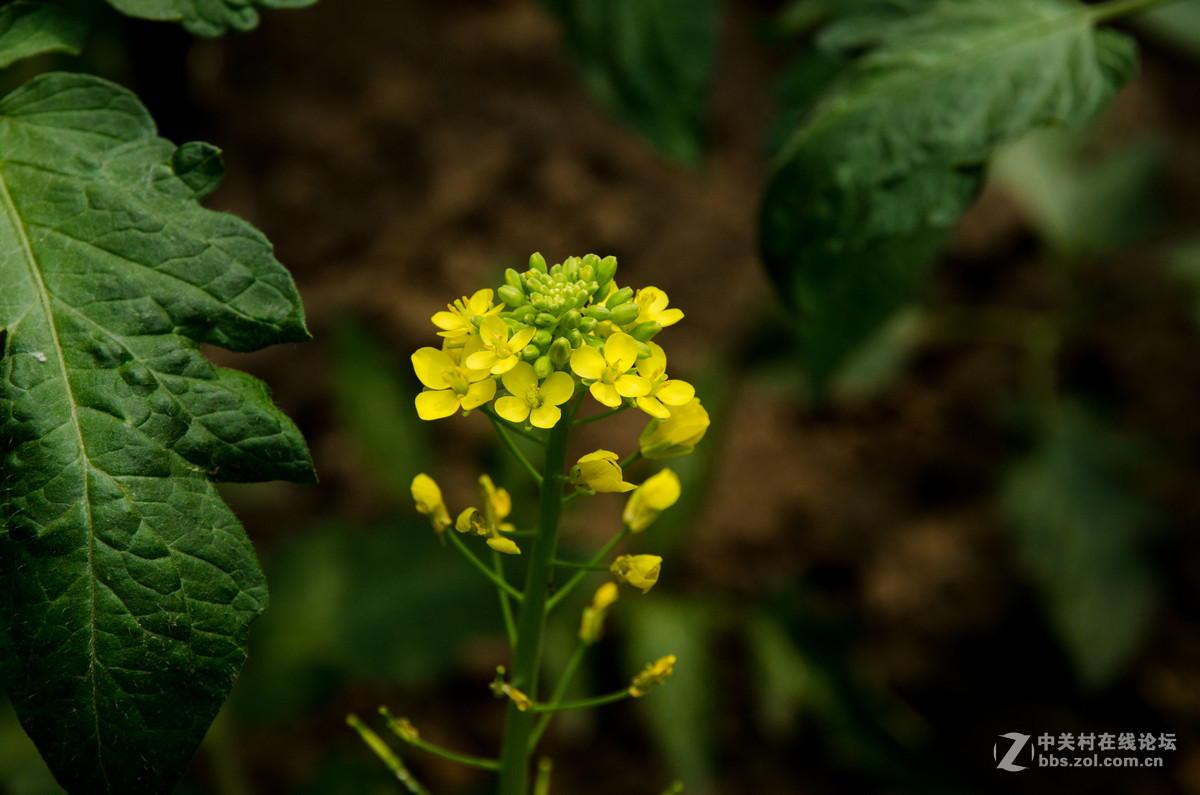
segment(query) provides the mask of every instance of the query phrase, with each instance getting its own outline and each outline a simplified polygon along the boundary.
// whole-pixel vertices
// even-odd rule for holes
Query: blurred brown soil
[[[757,17],[740,4],[727,10],[718,70],[709,161],[695,174],[667,161],[597,107],[560,51],[556,28],[532,0],[323,0],[311,9],[275,12],[251,35],[195,45],[189,63],[194,98],[204,112],[202,136],[224,148],[228,177],[208,204],[246,217],[266,233],[301,288],[315,342],[225,359],[264,377],[309,438],[323,483],[314,489],[272,484],[237,508],[263,551],[322,514],[371,517],[387,505],[364,481],[361,458],[331,412],[329,331],[345,315],[362,316],[400,361],[431,338],[430,314],[540,251],[552,262],[587,251],[618,256],[624,283],[660,285],[687,314],[687,321],[667,331],[674,373],[695,378],[716,362],[723,368],[724,427],[713,430],[713,471],[703,513],[675,568],[677,589],[751,601],[804,578],[828,610],[853,617],[862,635],[857,652],[869,673],[921,712],[958,769],[985,771],[995,735],[1034,715],[1084,726],[1111,714],[1187,733],[1169,777],[1130,776],[1130,789],[1089,791],[1200,792],[1200,747],[1192,742],[1200,712],[1196,540],[1173,537],[1164,560],[1172,594],[1192,606],[1168,606],[1136,673],[1106,697],[1073,693],[1065,663],[1038,620],[994,503],[994,485],[1016,448],[1001,411],[1021,383],[1016,354],[1002,347],[958,341],[924,343],[908,371],[879,397],[817,410],[803,408],[789,386],[743,369],[740,362],[773,298],[755,254],[755,213],[767,166],[761,140],[772,111],[768,91],[774,56],[756,36]],[[1194,409],[1200,370],[1184,310],[1148,252],[1098,271],[1099,285],[1123,297],[1109,317],[1066,353],[1066,378],[1119,391],[1122,419],[1172,448],[1182,466],[1152,485],[1178,521],[1193,529],[1199,520],[1200,416]],[[1045,288],[1018,207],[990,193],[969,215],[934,292],[934,302],[1035,304]],[[1178,228],[1200,228],[1200,118],[1184,109],[1193,89],[1152,54],[1147,73],[1126,96],[1131,115],[1167,130],[1180,154],[1169,189],[1190,199],[1191,216],[1171,219]],[[786,756],[730,748],[729,794],[752,780],[758,792],[839,792],[838,778],[819,769],[796,772]],[[459,422],[436,427],[441,450],[476,449],[481,435]],[[1026,701],[1013,683],[997,688],[997,676],[1023,660],[1033,661]],[[298,785],[270,758],[253,758],[255,773],[286,788]],[[337,705],[320,716],[322,737],[348,746]],[[617,743],[601,758],[625,761],[633,752]],[[1163,370],[1172,373],[1172,388],[1154,387]],[[1028,792],[1057,791],[1043,781]]]

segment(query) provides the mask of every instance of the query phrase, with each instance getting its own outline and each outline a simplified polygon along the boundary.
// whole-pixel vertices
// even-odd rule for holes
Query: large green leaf
[[[719,0],[543,0],[544,5],[563,22],[567,49],[579,68],[585,83],[594,96],[617,117],[651,139],[664,152],[691,165],[701,162],[706,125],[705,118],[715,53],[719,8]]]
[[[109,4],[124,14],[145,19],[178,22],[191,33],[198,36],[212,37],[250,30],[257,26],[259,19],[258,9],[295,8],[311,5],[317,0],[108,0]]]
[[[1129,441],[1113,435],[1080,408],[1061,409],[1045,421],[1036,448],[1010,470],[1003,491],[1003,505],[1016,533],[1019,556],[1037,586],[1051,624],[1070,657],[1083,684],[1092,687],[1106,686],[1127,666],[1145,636],[1158,591],[1150,566],[1140,547],[1140,535],[1151,519],[1151,511],[1128,486],[1131,463],[1143,457]]]
[[[779,153],[761,211],[760,246],[769,271],[800,314],[809,377],[819,389],[851,350],[879,327],[897,309],[917,297],[952,225],[977,194],[987,158],[995,148],[1041,126],[1082,124],[1108,103],[1136,67],[1134,43],[1118,33],[1096,29],[1093,10],[1066,0],[944,0],[916,6],[916,13],[881,27],[840,21],[840,48],[872,47],[822,96]]]
[[[17,0],[0,8],[0,68],[6,67],[18,60],[49,52],[67,52],[78,55],[86,33],[86,26],[80,19],[60,7],[48,4]]]
[[[272,404],[263,384],[246,375],[210,365],[199,351],[201,341],[241,351],[308,338],[294,285],[263,236],[239,218],[203,209],[197,199],[215,185],[220,160],[206,143],[176,147],[157,136],[151,119],[132,93],[93,76],[53,73],[39,76],[0,101],[0,256],[0,450],[5,487],[0,501],[0,673],[22,722],[64,787],[78,793],[167,793],[176,781],[236,677],[245,653],[246,628],[266,605],[266,587],[249,541],[210,480],[313,479],[311,461],[296,427]]]

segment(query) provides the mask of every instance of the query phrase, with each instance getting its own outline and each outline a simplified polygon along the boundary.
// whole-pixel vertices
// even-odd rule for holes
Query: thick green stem
[[[1091,8],[1093,19],[1097,24],[1103,23],[1149,11],[1157,7],[1171,3],[1178,0],[1109,0],[1109,2],[1101,3]]]
[[[568,415],[551,430],[547,443],[540,492],[540,500],[537,530],[530,553],[524,592],[518,618],[517,639],[509,683],[536,699],[543,630],[545,625],[547,592],[552,574],[562,505],[562,492],[565,479],[566,448],[571,422]],[[517,709],[511,702],[507,709],[501,750],[498,795],[528,795],[529,769],[529,754],[528,744],[535,716]]]

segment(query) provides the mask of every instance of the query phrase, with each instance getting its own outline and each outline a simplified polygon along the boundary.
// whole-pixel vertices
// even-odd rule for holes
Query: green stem
[[[638,450],[619,463],[621,470],[626,468],[643,457],[641,450]]]
[[[494,571],[486,566],[465,544],[454,531],[446,531],[444,534],[451,539],[452,543],[464,556],[470,563],[494,584],[505,594],[519,601],[523,598],[521,593],[503,579]]]
[[[485,412],[493,424],[503,444],[519,463],[540,487],[543,482],[543,477],[516,445],[509,435],[508,431],[497,416],[489,412]]]
[[[539,713],[552,713],[564,711],[591,708],[608,704],[630,697],[629,688],[600,696],[568,702],[550,703],[535,703],[528,708],[528,712]]]
[[[547,613],[552,610],[588,575],[589,571],[580,571],[565,584],[547,601],[546,608]],[[592,559],[587,566],[599,566],[601,560],[608,556],[617,545],[629,535],[630,531],[627,525],[622,528],[621,532],[612,538]]]
[[[359,719],[357,715],[351,714],[346,719],[348,725],[354,729],[371,749],[384,763],[401,784],[413,795],[432,795],[420,783],[416,781],[400,759],[382,739]]]
[[[550,791],[550,778],[553,768],[552,761],[547,757],[543,757],[539,762],[537,776],[534,787],[534,795],[549,795]]]
[[[620,413],[629,408],[630,404],[626,403],[620,406],[593,416],[580,420],[572,422],[572,426],[576,427],[605,419]]]
[[[516,642],[516,627],[509,593],[503,589],[498,590],[501,610],[507,637],[511,648]],[[498,578],[507,584],[504,573],[502,554],[493,549],[492,554],[493,570]]]
[[[495,760],[452,751],[435,745],[423,740],[412,730],[406,731],[384,706],[379,711],[384,718],[390,730],[402,741],[425,752],[471,767],[489,770],[497,770],[500,764]]]
[[[557,558],[553,560],[553,565],[557,567],[594,571],[607,571],[608,567],[598,564],[564,560]]]
[[[523,598],[517,623],[517,637],[510,683],[536,699],[543,633],[545,624],[547,595],[553,570],[552,564],[557,545],[565,473],[567,441],[571,424],[572,410],[550,432],[547,442],[543,470],[545,475],[540,484],[540,501],[536,536],[531,547]],[[529,779],[528,760],[530,754],[528,743],[533,726],[534,715],[517,709],[516,704],[510,703],[507,709],[501,748],[498,795],[527,795]]]
[[[1097,4],[1089,9],[1095,23],[1100,24],[1149,11],[1157,7],[1171,3],[1178,0],[1109,0],[1109,2]]]
[[[580,642],[566,666],[551,698],[550,704],[559,704],[582,662],[587,649],[589,645]],[[541,715],[531,735],[529,749],[531,753],[545,731],[553,716],[553,712]]]

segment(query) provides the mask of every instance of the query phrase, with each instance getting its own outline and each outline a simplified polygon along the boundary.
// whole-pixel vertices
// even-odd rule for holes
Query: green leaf
[[[5,342],[0,367],[0,449],[5,485],[0,506],[5,528],[0,538],[0,673],[22,722],[62,784],[73,793],[169,792],[222,702],[244,659],[247,627],[266,605],[266,588],[249,539],[215,490],[212,480],[313,479],[312,464],[298,430],[271,402],[265,386],[248,375],[212,366],[199,351],[202,341],[241,351],[308,337],[295,287],[263,236],[239,218],[201,208],[196,200],[210,182],[178,176],[172,165],[192,161],[156,135],[152,120],[131,92],[93,76],[55,73],[39,76],[0,101],[0,324]]]
[[[193,35],[211,37],[251,30],[259,24],[259,13],[257,9],[296,8],[312,5],[317,0],[108,0],[109,4],[126,15],[152,20],[178,22]]]
[[[44,53],[57,51],[79,54],[86,34],[86,25],[78,17],[57,6],[23,0],[17,0],[0,8],[0,68],[6,67],[19,60]]]
[[[668,155],[691,165],[702,161],[706,124],[705,118],[715,54],[720,0],[543,0],[544,5],[563,22],[567,51],[575,61],[589,90],[609,111],[647,137]]]
[[[1089,687],[1107,686],[1130,663],[1146,633],[1158,592],[1152,571],[1139,546],[1140,536],[1152,517],[1148,507],[1126,487],[1131,463],[1141,457],[1128,441],[1114,436],[1083,411],[1071,407],[1048,418],[1035,450],[1011,469],[1003,490],[1003,505],[1015,531],[1020,559],[1036,583],[1052,626],[1069,655],[1082,684]]]
[[[1161,180],[1165,158],[1163,148],[1149,141],[1128,145],[1099,162],[1085,156],[1087,136],[1063,130],[1046,130],[1036,132],[1000,152],[991,171],[991,180],[1015,196],[1056,256],[1068,263],[1099,255],[1136,240],[1161,215]]]
[[[1083,124],[1108,103],[1136,67],[1133,41],[1114,32],[1096,30],[1089,7],[1059,0],[944,0],[917,6],[917,13],[889,24],[854,31],[849,20],[843,23],[841,47],[874,45],[842,75],[796,129],[778,157],[765,194],[760,219],[760,247],[769,272],[799,312],[809,378],[819,391],[849,352],[874,332],[895,310],[917,298],[954,222],[977,194],[986,161],[995,148],[1042,126]]]

